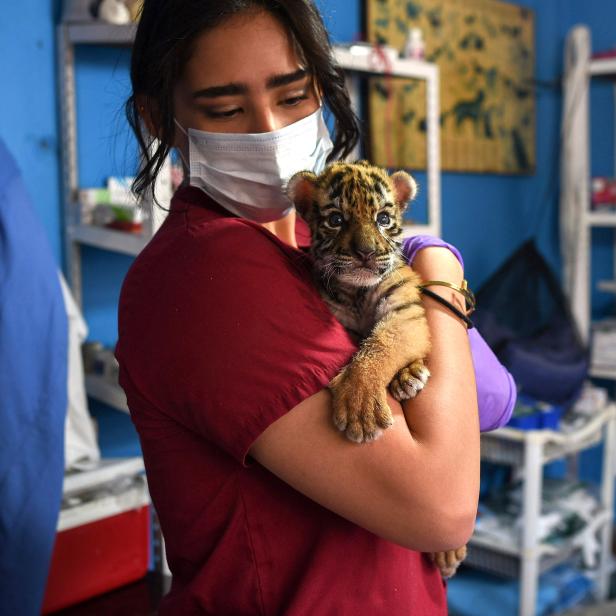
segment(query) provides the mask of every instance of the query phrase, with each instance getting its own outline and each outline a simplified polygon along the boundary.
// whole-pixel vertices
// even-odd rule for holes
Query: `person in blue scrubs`
[[[67,400],[68,327],[56,263],[43,228],[26,192],[21,175],[12,156],[0,138],[0,616],[27,616],[40,614],[61,501],[64,466],[64,428]]]

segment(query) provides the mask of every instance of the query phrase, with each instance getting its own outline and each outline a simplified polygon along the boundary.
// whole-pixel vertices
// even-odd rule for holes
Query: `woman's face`
[[[266,12],[251,11],[231,18],[218,27],[201,35],[196,42],[194,52],[174,90],[175,117],[181,127],[216,132],[243,133],[261,133],[276,130],[291,124],[313,113],[320,103],[310,77],[303,69],[285,29],[276,19]],[[176,130],[176,144],[183,149],[186,144],[184,135]]]

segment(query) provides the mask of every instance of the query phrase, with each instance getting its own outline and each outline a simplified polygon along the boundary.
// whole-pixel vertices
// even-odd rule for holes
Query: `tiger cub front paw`
[[[422,359],[413,362],[401,369],[390,382],[389,389],[393,397],[399,401],[414,398],[425,386],[431,374]]]
[[[384,389],[361,373],[352,371],[347,368],[331,381],[329,385],[333,400],[333,421],[337,428],[344,433],[349,440],[359,443],[372,441],[381,436],[383,430],[393,425],[393,416],[388,404]]]
[[[456,572],[459,566],[467,556],[467,549],[465,545],[457,549],[443,552],[438,552],[430,554],[431,559],[439,569],[442,576],[445,579],[451,578]]]

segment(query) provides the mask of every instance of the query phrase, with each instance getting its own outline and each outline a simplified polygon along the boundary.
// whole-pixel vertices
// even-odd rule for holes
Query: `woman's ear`
[[[313,173],[309,171],[301,171],[291,177],[286,186],[286,193],[289,198],[294,204],[298,212],[306,222],[310,222],[312,211],[312,205],[316,188],[317,180],[317,176]]]
[[[417,184],[411,175],[403,171],[397,171],[391,176],[396,202],[402,211],[406,208],[407,204],[417,195]]]
[[[135,101],[137,108],[138,114],[145,125],[150,135],[156,138],[159,138],[159,133],[158,124],[155,120],[156,116],[152,108],[152,104],[145,95],[135,95]]]

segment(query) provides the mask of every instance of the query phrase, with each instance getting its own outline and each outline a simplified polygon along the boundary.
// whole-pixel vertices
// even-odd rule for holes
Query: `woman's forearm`
[[[447,495],[447,499],[459,515],[465,511],[474,518],[479,488],[479,427],[476,388],[472,358],[465,324],[447,309],[429,297],[424,297],[424,303],[432,338],[432,348],[428,363],[431,375],[426,387],[415,399],[405,402],[403,408],[409,429],[426,458],[428,471],[434,474],[436,491]],[[426,248],[415,258],[414,269],[425,279],[438,279],[460,284],[464,274],[460,264],[450,252],[442,248]],[[437,291],[447,300],[464,309],[463,299],[457,292],[440,286]]]

